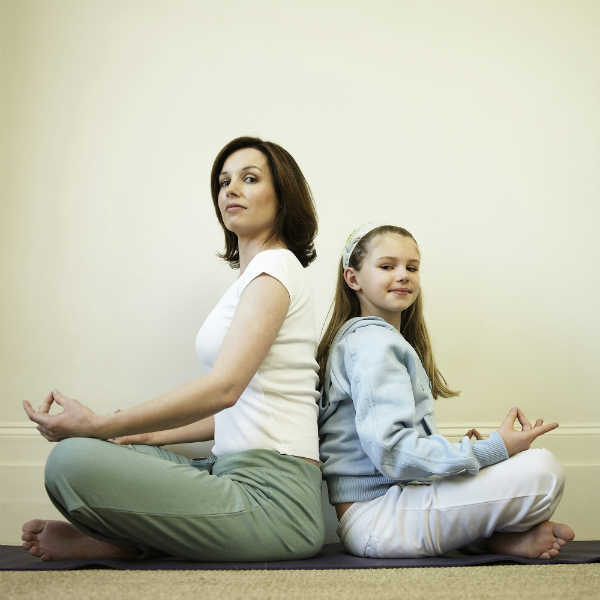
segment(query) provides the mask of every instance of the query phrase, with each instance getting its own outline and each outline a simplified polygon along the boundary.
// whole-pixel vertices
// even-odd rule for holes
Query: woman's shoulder
[[[248,266],[258,263],[276,263],[287,264],[297,266],[301,269],[304,269],[292,251],[287,248],[271,248],[269,249],[262,250],[253,257]]]
[[[254,256],[240,277],[243,278],[254,277],[258,273],[264,272],[268,273],[272,271],[277,272],[284,272],[294,276],[302,275],[304,270],[301,264],[293,253],[288,248],[275,248],[261,251]]]
[[[292,300],[299,296],[303,295],[307,284],[305,278],[304,269],[294,254],[289,250],[285,248],[278,248],[264,250],[256,254],[249,263],[244,271],[239,277],[238,282],[237,290],[240,294],[251,281],[262,274],[266,274],[278,280],[286,289]]]

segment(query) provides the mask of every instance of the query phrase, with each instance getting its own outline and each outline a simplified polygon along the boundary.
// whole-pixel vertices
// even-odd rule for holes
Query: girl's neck
[[[396,316],[393,318],[387,317],[381,314],[374,314],[364,314],[361,316],[376,316],[381,318],[391,325],[399,332],[401,327],[401,319],[400,315]]]
[[[364,317],[373,316],[380,317],[394,327],[398,331],[400,331],[401,325],[401,312],[391,312],[378,310],[377,308],[365,304],[361,297],[359,298],[361,309],[361,316]]]
[[[266,240],[264,239],[242,239],[238,238],[238,244],[240,263],[240,269],[239,274],[241,275],[251,261],[259,252],[270,249],[286,249],[287,247],[283,242],[277,239]]]

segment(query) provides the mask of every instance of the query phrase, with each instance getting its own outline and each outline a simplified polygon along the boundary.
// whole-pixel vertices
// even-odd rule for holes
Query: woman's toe
[[[44,527],[45,521],[38,519],[34,519],[27,522],[23,524],[23,533],[31,533],[36,534],[41,532]]]

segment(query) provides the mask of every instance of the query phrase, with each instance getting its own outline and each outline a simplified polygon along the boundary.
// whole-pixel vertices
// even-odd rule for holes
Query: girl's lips
[[[389,290],[393,293],[400,295],[407,295],[412,293],[410,290],[406,289],[392,289],[394,290]]]
[[[244,207],[240,205],[236,204],[231,204],[226,206],[226,210],[227,212],[231,212],[236,210],[243,209]]]

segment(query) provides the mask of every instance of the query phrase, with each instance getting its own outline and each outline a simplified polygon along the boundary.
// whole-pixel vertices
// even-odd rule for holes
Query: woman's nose
[[[239,196],[237,183],[232,180],[227,186],[226,190],[226,194],[228,197],[231,196]]]

